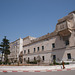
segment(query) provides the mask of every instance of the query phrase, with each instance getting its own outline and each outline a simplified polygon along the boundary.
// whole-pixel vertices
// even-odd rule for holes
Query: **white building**
[[[26,63],[26,61],[32,61],[37,60],[37,57],[40,56],[42,64],[43,63],[49,63],[53,62],[53,60],[59,61],[58,62],[63,60],[64,61],[70,61],[75,60],[75,11],[74,11],[70,13],[66,16],[58,20],[58,23],[56,24],[56,28],[54,32],[50,33],[47,34],[41,37],[37,38],[31,37],[29,36],[25,38],[21,39],[21,38],[11,43],[10,44],[10,49],[11,53],[9,57],[14,59],[15,58],[16,60],[16,57],[19,58],[19,55],[22,50],[23,52],[23,63]]]
[[[22,48],[23,44],[23,39],[20,38],[15,41],[10,43],[10,52],[11,52],[9,56],[9,59],[13,62],[19,61],[19,56],[21,51],[23,51],[23,46]]]
[[[31,61],[36,60],[38,56],[40,56],[42,63],[50,63],[54,61],[52,60],[61,61],[68,61],[75,60],[75,11],[74,11],[70,13],[66,16],[58,20],[58,23],[56,24],[56,28],[54,32],[50,33],[47,34],[43,36],[32,40],[33,39],[27,38],[23,39],[23,52],[24,56],[23,54],[24,63],[27,61]]]

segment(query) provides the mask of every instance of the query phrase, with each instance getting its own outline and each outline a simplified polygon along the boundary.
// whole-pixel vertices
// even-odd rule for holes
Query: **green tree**
[[[39,64],[40,66],[41,58],[38,54],[37,59],[38,66]]]
[[[2,48],[0,46],[0,55],[2,52]],[[2,58],[1,56],[1,60],[2,62]]]
[[[5,38],[7,37],[5,36],[2,41],[0,45],[2,56],[3,59],[3,53],[4,55],[4,61],[7,65],[8,61],[8,56],[10,53],[9,47],[10,48],[9,44],[9,40]]]

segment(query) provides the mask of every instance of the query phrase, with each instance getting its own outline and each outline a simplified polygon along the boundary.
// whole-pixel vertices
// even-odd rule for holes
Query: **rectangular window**
[[[28,61],[29,63],[30,59],[28,56]]]
[[[26,52],[26,50],[24,50],[24,55]]]
[[[44,46],[42,46],[42,50],[44,50]]]
[[[28,53],[29,55],[30,51],[28,48]]]
[[[66,46],[69,45],[69,40],[66,40],[65,43]]]
[[[52,43],[52,48],[55,48],[55,43]]]
[[[34,57],[34,62],[36,59],[36,57]]]
[[[42,58],[43,62],[45,59],[43,55]]]
[[[39,47],[37,47],[37,51],[39,51]]]
[[[71,59],[71,54],[69,52],[67,55],[68,59]]]
[[[24,63],[26,60],[26,58],[24,58]]]
[[[34,53],[36,49],[34,47]]]
[[[56,55],[53,55],[53,60],[56,60]]]

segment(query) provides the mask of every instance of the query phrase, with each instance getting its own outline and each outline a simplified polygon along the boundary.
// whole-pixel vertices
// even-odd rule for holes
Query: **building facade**
[[[38,55],[40,57],[41,63],[52,63],[54,59],[55,60],[58,62],[63,61],[74,61],[75,59],[75,11],[74,11],[70,13],[66,16],[58,20],[58,23],[56,24],[56,28],[54,32],[50,33],[47,34],[38,38],[31,37],[29,36],[25,38],[17,40],[14,42],[10,43],[10,49],[11,53],[9,57],[12,58],[19,58],[19,54],[23,59],[22,63],[26,63],[28,61],[33,61],[38,59]],[[18,44],[19,42],[19,45],[15,45],[17,41]]]
[[[11,63],[12,62],[19,62],[19,56],[20,54],[23,50],[23,39],[20,38],[16,40],[17,41],[12,42],[8,45],[10,45],[10,55],[8,57]]]
[[[42,63],[50,63],[54,61],[52,60],[56,60],[58,62],[63,60],[64,61],[70,61],[75,60],[75,11],[74,11],[70,13],[66,16],[58,20],[58,23],[56,24],[56,28],[54,32],[50,33],[47,34],[41,37],[34,39],[30,39],[28,40],[28,38],[23,39],[23,59],[24,61],[23,60],[24,64],[26,61],[30,61],[37,60],[37,57],[40,56]],[[28,41],[26,41],[27,39]]]

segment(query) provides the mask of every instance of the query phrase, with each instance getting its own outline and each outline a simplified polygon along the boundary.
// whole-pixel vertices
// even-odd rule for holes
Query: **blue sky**
[[[10,42],[14,41],[19,38],[21,37],[22,38],[29,36],[38,37],[45,35],[45,34],[53,32],[55,29],[56,24],[58,19],[59,19],[67,15],[68,15],[68,13],[75,10],[75,0],[0,0],[0,43],[1,41],[2,40],[4,36],[8,36],[7,37],[10,41]]]

